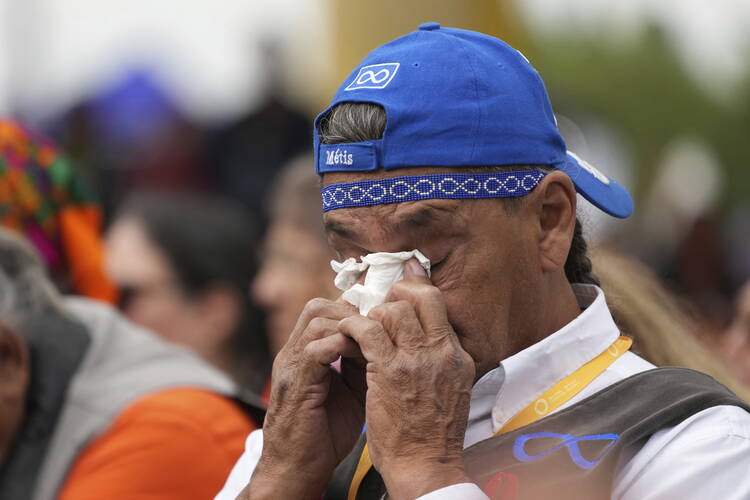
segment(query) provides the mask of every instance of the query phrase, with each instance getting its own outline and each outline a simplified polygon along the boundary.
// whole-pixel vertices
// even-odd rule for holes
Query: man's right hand
[[[359,436],[365,420],[365,362],[357,345],[351,338],[338,332],[338,321],[359,313],[349,304],[321,299],[314,299],[306,305],[287,343],[277,356],[273,365],[271,396],[263,429],[264,437],[263,451],[250,483],[238,498],[250,500],[271,498],[300,499],[319,499],[337,464],[350,452]],[[328,366],[339,357],[343,356],[340,374]]]

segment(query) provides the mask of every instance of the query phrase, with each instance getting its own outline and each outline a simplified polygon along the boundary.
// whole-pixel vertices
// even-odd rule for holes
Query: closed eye
[[[433,272],[439,270],[440,268],[446,261],[450,257],[451,253],[448,253],[448,254],[436,262],[431,262],[430,268],[432,273]]]

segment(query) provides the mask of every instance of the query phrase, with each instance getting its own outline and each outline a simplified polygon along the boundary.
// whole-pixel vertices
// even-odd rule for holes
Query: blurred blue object
[[[94,124],[101,134],[113,142],[123,144],[138,144],[152,140],[167,124],[179,118],[180,114],[172,99],[160,84],[154,72],[145,67],[136,67],[125,71],[115,84],[91,99],[91,109]]]

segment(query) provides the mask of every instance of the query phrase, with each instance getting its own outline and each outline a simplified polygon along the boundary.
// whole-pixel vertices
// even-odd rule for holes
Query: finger
[[[373,361],[385,359],[391,356],[395,350],[395,346],[381,323],[360,315],[348,317],[338,322],[338,328],[340,332],[354,339],[359,346],[363,356],[368,361]]]
[[[272,399],[279,398],[279,394],[294,393],[305,395],[309,395],[310,389],[315,387],[319,390],[331,374],[332,369],[330,364],[343,354],[354,355],[358,350],[356,344],[352,339],[341,334],[337,334],[314,340],[306,344],[293,364],[297,368],[293,370],[278,370],[274,362],[273,385],[272,392],[276,394]],[[307,388],[300,393],[299,387]]]
[[[404,279],[393,284],[385,300],[388,302],[407,301],[414,309],[424,332],[426,336],[444,335],[452,331],[448,318],[445,304],[442,294],[439,289],[430,283],[428,278],[416,276],[412,279]]]
[[[338,333],[338,320],[320,317],[314,317],[309,323],[299,338],[299,343],[302,349],[308,343],[314,340],[326,337]]]
[[[332,336],[338,333],[338,320],[334,320],[326,318],[317,317],[312,319],[302,334],[298,335],[294,343],[290,340],[276,357],[274,361],[273,373],[274,379],[279,366],[286,366],[288,363],[297,364],[306,360],[306,350],[308,345],[314,341]]]
[[[352,338],[340,333],[337,333],[332,335],[312,341],[306,345],[303,351],[303,358],[309,362],[317,364],[326,367],[341,357],[352,358],[361,357],[361,352],[359,346]]]
[[[426,271],[419,262],[416,258],[410,258],[406,263],[404,267],[404,279],[409,280],[432,284]]]
[[[401,300],[396,302],[387,302],[372,309],[367,317],[381,323],[394,344],[400,347],[408,346],[413,347],[424,345],[426,336],[413,306],[409,302]]]
[[[287,343],[293,345],[297,343],[302,335],[306,331],[309,324],[314,318],[325,318],[338,321],[346,317],[357,313],[356,309],[351,305],[346,303],[335,302],[321,298],[315,298],[308,302],[301,313]]]

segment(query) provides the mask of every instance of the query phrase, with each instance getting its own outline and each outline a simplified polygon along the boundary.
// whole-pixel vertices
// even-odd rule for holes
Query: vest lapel
[[[631,376],[567,408],[519,429],[477,443],[464,451],[465,468],[475,482],[494,500],[546,500],[553,497],[558,500],[597,500],[610,497],[612,480],[621,449],[640,443],[659,429],[672,426],[707,408],[719,405],[736,405],[750,412],[750,407],[727,389],[707,375],[683,368],[659,368]],[[346,500],[350,483],[365,441],[364,434],[354,450],[335,471],[332,486],[326,491],[325,500]],[[360,487],[356,500],[380,500],[384,490],[383,481],[372,468]]]

